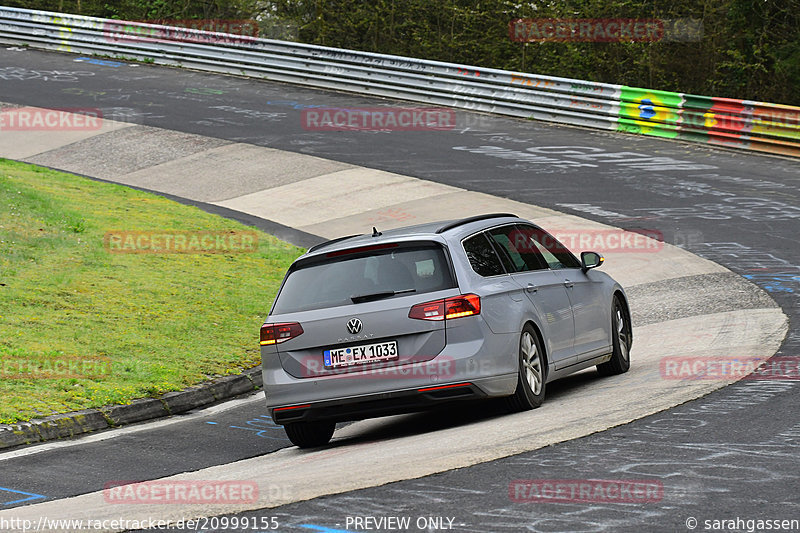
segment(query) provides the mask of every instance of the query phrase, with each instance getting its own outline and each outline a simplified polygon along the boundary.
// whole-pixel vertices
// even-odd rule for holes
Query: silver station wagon
[[[503,396],[511,412],[532,409],[542,404],[547,383],[593,365],[604,376],[628,371],[632,334],[628,302],[623,288],[608,275],[595,269],[605,260],[599,253],[585,251],[579,260],[553,236],[532,223],[510,214],[489,214],[460,220],[427,224],[336,239],[313,247],[290,266],[260,336],[264,385],[269,414],[295,444],[303,448],[324,445],[332,438],[335,423],[426,409],[446,402]]]

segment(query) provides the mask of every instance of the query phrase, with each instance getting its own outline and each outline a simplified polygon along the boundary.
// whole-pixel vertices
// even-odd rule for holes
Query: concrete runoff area
[[[105,135],[111,132],[131,127],[131,124],[104,119],[99,129],[71,130],[54,131],[50,130],[4,130],[0,138],[0,154],[5,158],[21,160],[77,143],[93,137]],[[0,115],[11,112],[14,108],[6,104],[0,104]],[[47,110],[60,115],[72,115],[70,113]]]
[[[393,440],[392,461],[386,461],[382,445],[370,441],[344,444],[386,423],[385,418],[358,422],[338,431],[330,448],[308,452],[291,447],[265,456],[171,477],[165,480],[255,480],[259,485],[260,500],[240,507],[229,505],[119,505],[107,503],[103,491],[2,511],[0,517],[38,520],[42,517],[140,520],[156,513],[159,519],[179,519],[268,507],[421,476],[489,461],[597,432],[678,405],[727,385],[730,380],[665,380],[660,363],[666,357],[727,358],[732,354],[768,358],[777,350],[789,326],[785,316],[766,294],[745,310],[734,309],[741,292],[732,282],[727,307],[701,310],[694,316],[634,325],[633,365],[627,374],[601,379],[587,371],[575,376],[576,386],[536,410]],[[267,148],[148,128],[160,145],[157,155],[135,154],[141,134],[120,127],[80,138],[64,136],[60,143],[47,136],[27,136],[25,150],[16,152],[13,138],[0,145],[0,155],[224,206],[328,238],[381,229],[497,211],[515,213],[555,232],[615,232],[612,227],[548,209],[415,178]],[[669,244],[645,242],[643,251],[598,250],[608,258],[603,268],[631,292],[632,304],[655,309],[663,302],[650,300],[647,284],[653,284],[684,300],[691,300],[705,277],[717,281],[733,274],[723,267]],[[716,283],[719,303],[725,300],[724,283]],[[237,197],[225,186],[228,176],[232,176]],[[447,454],[435,452],[441,442],[448,442]],[[116,158],[111,168],[105,161],[112,152]],[[653,296],[663,300],[665,291],[655,290]],[[303,170],[294,175],[289,171],[294,164]],[[269,488],[280,485],[280,495]]]

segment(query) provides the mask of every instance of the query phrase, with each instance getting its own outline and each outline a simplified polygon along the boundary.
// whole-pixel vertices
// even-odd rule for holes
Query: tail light
[[[304,332],[300,324],[296,322],[292,323],[284,323],[274,324],[268,323],[261,326],[260,333],[260,346],[278,344],[284,342],[300,335]]]
[[[409,318],[423,320],[431,320],[435,321],[453,319],[480,314],[480,296],[473,294],[467,294],[445,299],[432,301],[414,305],[409,312]]]

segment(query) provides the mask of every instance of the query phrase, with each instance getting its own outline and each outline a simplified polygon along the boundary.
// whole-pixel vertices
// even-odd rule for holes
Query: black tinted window
[[[527,234],[521,230],[521,226],[510,225],[494,229],[490,231],[491,236],[497,244],[500,252],[504,254],[506,259],[512,265],[515,272],[522,272],[526,271],[546,269],[547,265],[537,247],[532,242]]]
[[[463,241],[463,246],[472,268],[478,274],[485,277],[504,274],[505,271],[500,261],[491,244],[485,234],[481,233]]]
[[[354,304],[353,300],[362,301],[392,297],[381,293],[402,292],[398,296],[430,292],[456,287],[447,256],[439,245],[416,245],[412,247],[400,247],[350,255],[338,256],[291,270],[287,277],[275,303],[272,313],[278,314]]]
[[[524,234],[529,240],[535,244],[544,259],[551,269],[578,268],[581,266],[580,262],[565,246],[549,233],[539,228],[531,226],[519,226],[520,232]]]

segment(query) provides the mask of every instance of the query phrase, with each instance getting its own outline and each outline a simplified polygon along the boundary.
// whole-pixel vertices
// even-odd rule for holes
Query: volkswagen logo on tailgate
[[[359,333],[362,329],[363,325],[360,319],[356,318],[353,318],[347,322],[347,329],[351,334],[355,334]]]

